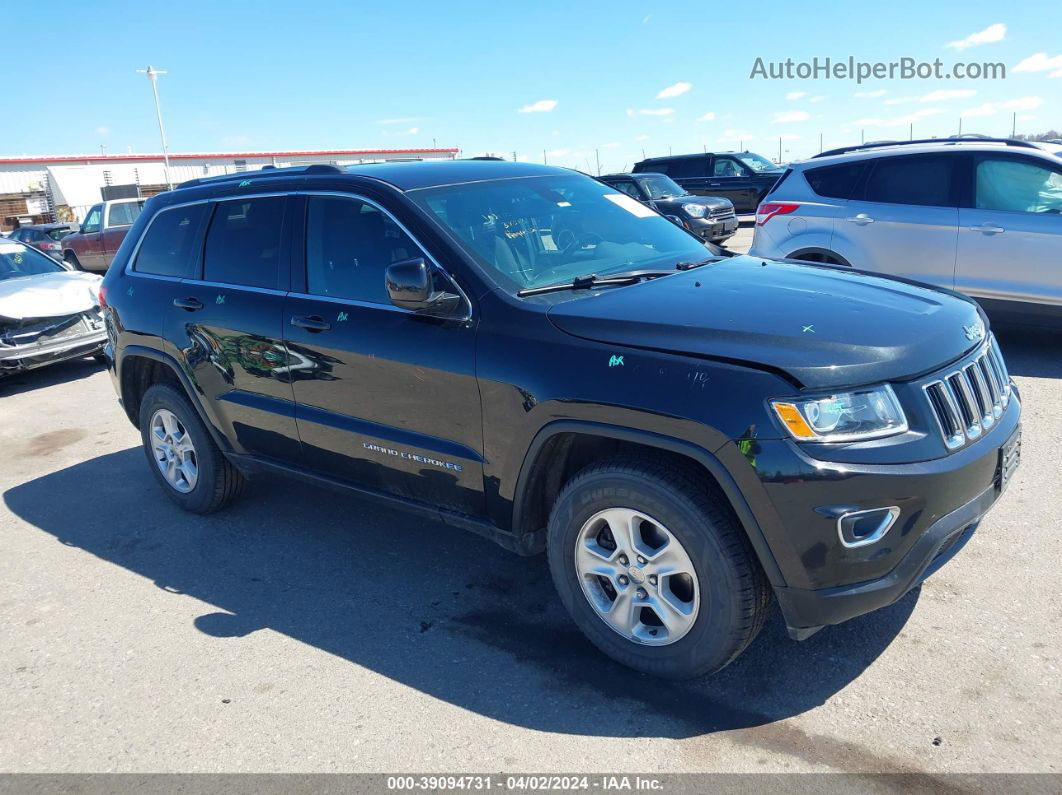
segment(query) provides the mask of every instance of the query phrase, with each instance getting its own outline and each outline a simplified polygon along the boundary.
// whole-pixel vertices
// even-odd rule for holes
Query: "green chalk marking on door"
[[[623,356],[612,355],[607,366],[611,367],[620,366],[624,366],[624,361]]]

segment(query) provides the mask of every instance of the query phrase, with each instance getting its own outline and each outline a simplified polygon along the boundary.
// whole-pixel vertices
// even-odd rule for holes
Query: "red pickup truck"
[[[145,200],[141,198],[107,200],[91,207],[78,231],[61,239],[64,261],[76,269],[101,272],[106,271],[126,234],[142,210]]]

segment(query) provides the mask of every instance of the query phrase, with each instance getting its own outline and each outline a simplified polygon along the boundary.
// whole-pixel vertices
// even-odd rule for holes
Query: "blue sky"
[[[5,18],[5,85],[9,99],[18,98],[18,122],[2,126],[0,155],[94,152],[157,152],[160,148],[148,81],[134,70],[152,64],[169,72],[158,82],[171,152],[339,148],[460,147],[467,156],[491,152],[552,163],[594,170],[596,149],[606,171],[621,170],[646,154],[746,147],[772,157],[797,158],[818,152],[820,132],[826,148],[860,140],[906,137],[912,120],[916,137],[953,134],[963,116],[963,131],[1008,134],[1015,111],[1019,133],[1062,128],[1062,48],[1058,2],[892,3],[862,7],[851,2],[662,4],[645,2],[427,3],[292,2],[64,3],[48,4],[49,25],[41,26],[31,3],[12,7]],[[1005,63],[1006,80],[974,80],[749,80],[753,62],[851,57],[865,61],[926,60]]]

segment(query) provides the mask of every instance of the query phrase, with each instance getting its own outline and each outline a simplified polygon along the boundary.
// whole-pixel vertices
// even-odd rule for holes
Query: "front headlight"
[[[704,205],[692,203],[686,203],[682,205],[682,207],[685,213],[694,218],[703,218],[706,213],[706,209]]]
[[[842,442],[870,439],[904,433],[909,429],[906,417],[890,385],[883,385],[862,390],[809,399],[771,400],[771,406],[782,423],[794,438],[801,441]]]

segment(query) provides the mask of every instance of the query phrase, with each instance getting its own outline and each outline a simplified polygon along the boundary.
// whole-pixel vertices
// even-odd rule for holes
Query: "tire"
[[[71,251],[65,252],[63,257],[65,262],[69,265],[76,271],[83,271],[84,269],[81,265],[76,255]]]
[[[665,678],[684,679],[719,671],[739,655],[759,633],[768,615],[772,592],[748,542],[725,498],[712,493],[688,472],[665,461],[627,456],[592,464],[567,482],[552,509],[547,532],[548,561],[556,589],[577,626],[604,654],[629,667]],[[659,542],[661,528],[668,538],[665,544],[646,556],[647,573],[664,550],[675,540],[693,568],[695,579],[680,575],[679,590],[669,577],[667,588],[684,591],[689,603],[670,594],[669,601],[692,607],[692,623],[669,639],[659,640],[659,634],[672,635],[667,626],[655,627],[656,610],[646,613],[635,599],[632,615],[642,616],[633,637],[613,628],[592,601],[607,603],[609,585],[619,600],[618,588],[634,587],[638,576],[645,577],[643,594],[663,605],[664,579],[627,569],[627,586],[621,585],[625,575],[604,577],[581,574],[576,551],[589,545],[601,552],[588,537],[604,512],[612,519],[615,510],[630,510],[643,518],[637,534]],[[622,573],[622,564],[613,570]]]
[[[238,496],[244,487],[245,479],[238,469],[223,455],[185,394],[172,386],[165,384],[155,384],[147,390],[141,403],[139,418],[143,446],[149,467],[167,495],[183,509],[194,513],[205,514],[222,509]],[[156,457],[155,420],[165,425],[167,411],[176,421],[181,434],[171,437],[170,450],[177,450],[183,446],[173,440],[191,440],[194,479],[180,473],[176,483],[169,481]]]

